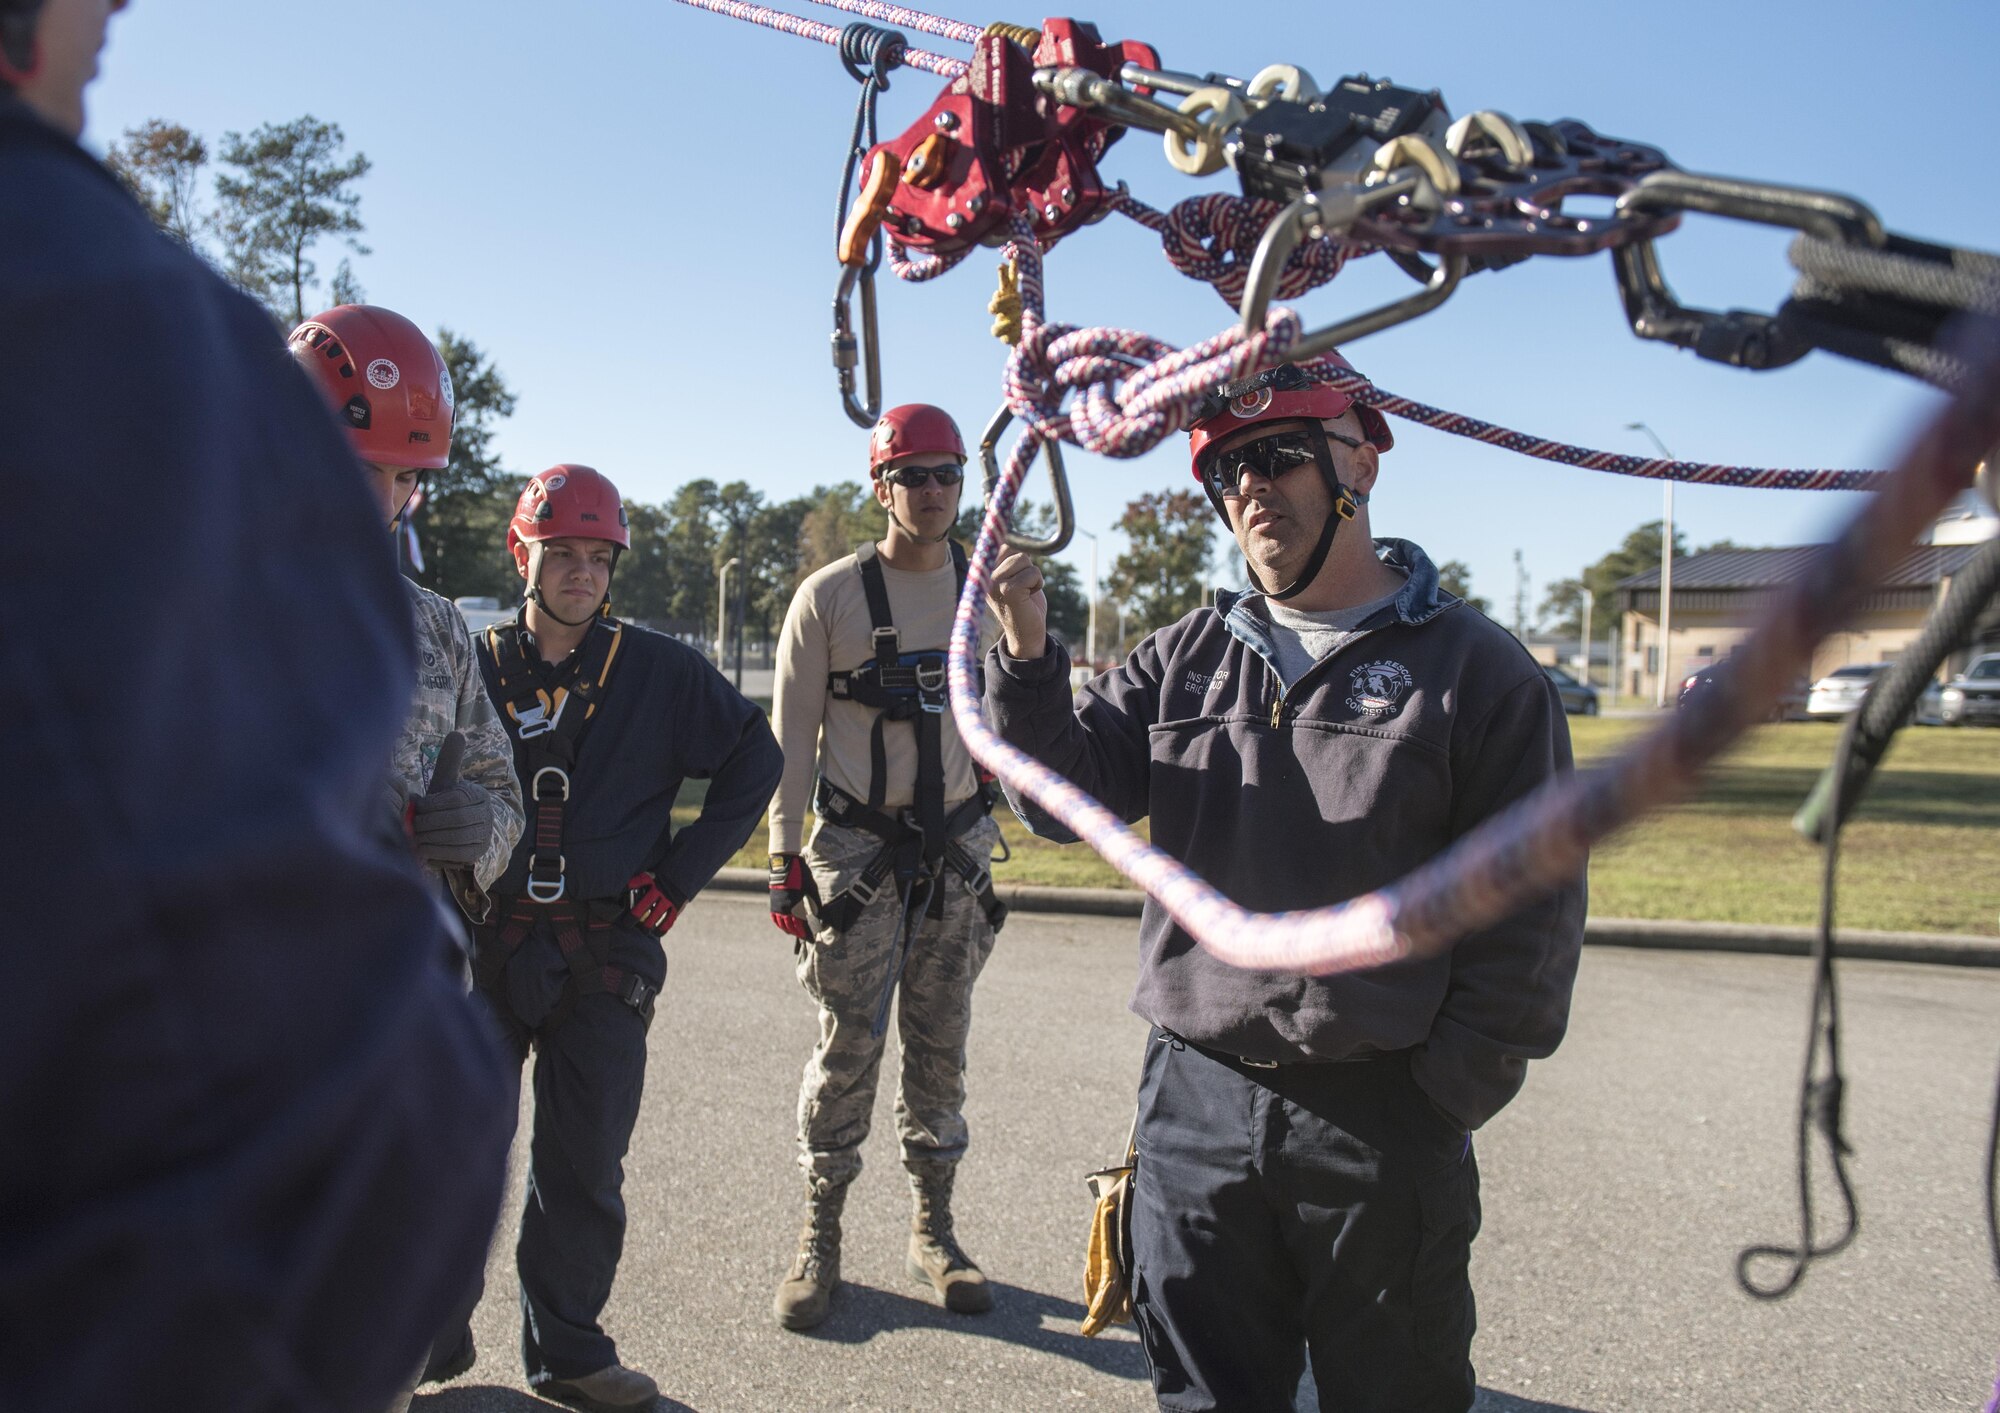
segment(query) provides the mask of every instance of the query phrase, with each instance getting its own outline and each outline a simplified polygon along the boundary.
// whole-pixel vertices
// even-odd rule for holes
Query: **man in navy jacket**
[[[9,506],[0,535],[0,758],[9,1015],[0,1046],[0,1404],[40,1410],[383,1408],[481,1263],[502,1186],[509,1119],[499,1054],[450,965],[450,934],[401,833],[384,827],[383,764],[407,714],[415,662],[409,608],[347,447],[265,312],[164,236],[113,178],[78,146],[83,96],[114,0],[3,0],[0,24],[0,474]]]
[[[1133,1224],[1135,1314],[1162,1409],[1290,1410],[1307,1355],[1324,1409],[1460,1413],[1473,1403],[1473,1299],[1466,1268],[1480,1213],[1470,1134],[1518,1092],[1528,1060],[1552,1053],[1565,1027],[1585,910],[1583,880],[1433,958],[1327,979],[1235,969],[1207,955],[1150,899],[1141,922],[1141,967],[1132,1009],[1154,1023],[1142,1069]],[[1508,633],[1439,588],[1432,562],[1408,541],[1371,539],[1367,503],[1392,437],[1379,412],[1289,366],[1224,390],[1191,429],[1194,471],[1239,542],[1256,584],[1147,637],[1126,663],[1070,698],[1067,653],[1048,636],[1040,572],[1020,554],[998,565],[991,597],[1004,632],[988,663],[987,707],[1002,734],[1133,821],[1150,815],[1153,841],[1241,904],[1263,911],[1326,907],[1388,885],[1572,763],[1561,705],[1544,674]],[[1068,838],[1051,818],[1015,800],[1036,833]]]

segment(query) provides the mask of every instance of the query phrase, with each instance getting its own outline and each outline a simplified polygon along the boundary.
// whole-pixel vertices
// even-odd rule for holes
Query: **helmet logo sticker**
[[[438,365],[439,393],[446,412],[447,420],[451,417],[455,409],[455,390],[449,370],[441,360]]]
[[[1239,419],[1248,419],[1256,417],[1271,406],[1273,399],[1273,393],[1269,387],[1261,387],[1234,397],[1229,404],[1230,413]]]
[[[1390,660],[1381,660],[1357,667],[1350,673],[1350,690],[1345,702],[1349,709],[1361,715],[1373,718],[1385,717],[1393,712],[1413,684],[1413,677],[1409,669],[1401,663]]]
[[[543,484],[546,492],[552,492],[560,489],[567,484],[566,474],[558,473],[547,477]]]
[[[365,431],[370,429],[372,420],[371,409],[368,398],[357,392],[343,407],[342,414],[352,428]]]
[[[371,386],[384,391],[395,388],[401,380],[400,368],[394,362],[386,358],[377,358],[370,363],[366,370],[366,377]]]

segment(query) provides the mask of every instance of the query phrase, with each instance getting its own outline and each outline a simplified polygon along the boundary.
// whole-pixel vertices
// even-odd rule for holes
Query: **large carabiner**
[[[1015,533],[1011,528],[1003,538],[1008,548],[1036,555],[1057,554],[1071,543],[1075,530],[1073,505],[1059,443],[1052,438],[1043,444],[1053,490],[1057,523],[1055,534],[1046,541]],[[1013,419],[1012,409],[1003,403],[987,426],[980,443],[984,493],[989,503],[1000,480],[998,445],[1000,438]]]
[[[1429,181],[1420,172],[1404,169],[1369,187],[1346,182],[1299,198],[1283,210],[1264,231],[1252,261],[1240,311],[1245,335],[1262,332],[1285,263],[1304,238],[1344,234],[1363,214],[1421,190]],[[1467,256],[1445,255],[1426,277],[1426,288],[1419,293],[1299,336],[1289,355],[1296,360],[1312,357],[1355,339],[1412,319],[1446,301],[1470,267]]]
[[[882,414],[882,399],[876,302],[873,270],[864,264],[843,266],[833,305],[832,356],[844,409],[850,420],[863,429],[871,429]],[[850,304],[858,282],[860,294],[861,320],[858,343],[851,318]],[[866,402],[857,402],[855,371],[858,363],[865,369]]]

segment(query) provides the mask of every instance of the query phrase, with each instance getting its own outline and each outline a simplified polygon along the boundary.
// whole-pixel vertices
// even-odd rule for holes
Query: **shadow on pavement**
[[[827,1322],[799,1337],[846,1344],[865,1344],[882,1332],[904,1329],[940,1329],[964,1335],[991,1338],[1068,1358],[1105,1374],[1141,1380],[1148,1378],[1144,1353],[1127,1331],[1116,1337],[1085,1338],[1075,1330],[1085,1311],[1081,1304],[1035,1291],[994,1282],[995,1309],[983,1315],[956,1315],[931,1302],[844,1280]],[[1068,1327],[1048,1327],[1051,1320]]]
[[[411,1413],[550,1413],[567,1407],[541,1399],[522,1389],[468,1382],[429,1392],[420,1392],[411,1404]],[[649,1413],[696,1413],[689,1406],[662,1395],[649,1408]]]
[[[1524,1398],[1483,1387],[1478,1390],[1472,1413],[1589,1413],[1572,1405],[1552,1403]]]

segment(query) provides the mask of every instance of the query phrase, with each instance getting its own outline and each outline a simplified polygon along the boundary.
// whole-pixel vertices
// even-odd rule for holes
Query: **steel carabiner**
[[[1051,439],[1043,443],[1053,490],[1057,524],[1055,534],[1046,541],[1008,531],[1002,541],[1011,549],[1035,555],[1057,554],[1071,543],[1075,530],[1075,516],[1066,472],[1058,441]],[[1003,403],[987,426],[980,442],[984,494],[989,503],[1000,480],[998,441],[1013,419],[1012,409]]]
[[[845,265],[833,302],[832,356],[844,410],[851,421],[863,429],[871,429],[883,412],[874,274],[868,265]],[[860,294],[861,322],[858,342],[849,307],[858,282]],[[865,369],[866,402],[856,402],[856,365]]]

